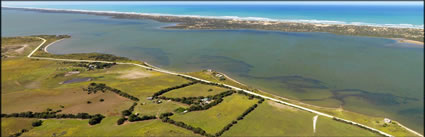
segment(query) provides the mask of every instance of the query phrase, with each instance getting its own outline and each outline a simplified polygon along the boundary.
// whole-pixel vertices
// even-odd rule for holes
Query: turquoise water
[[[8,2],[2,2],[2,6],[27,7],[64,9],[88,10],[128,12],[145,13],[179,15],[204,16],[226,18],[240,18],[260,20],[279,20],[320,23],[341,24],[354,24],[382,26],[405,27],[410,27],[423,28],[424,21],[423,6],[423,2],[377,2],[373,3],[363,2],[354,2],[346,4],[339,2],[334,3],[330,2],[327,3],[323,2],[318,5],[313,3],[293,2],[275,2],[263,3],[259,5],[254,2],[235,2],[231,3],[209,2],[188,3],[180,2],[163,2],[161,3],[155,2],[82,2]]]
[[[245,30],[164,30],[159,27],[171,24],[147,20],[112,19],[108,17],[78,14],[48,13],[2,9],[2,36],[11,36],[45,34],[69,34],[73,38],[61,41],[49,47],[48,51],[57,54],[89,52],[98,52],[115,54],[149,62],[154,65],[175,71],[186,72],[210,68],[228,74],[239,81],[274,94],[320,106],[337,107],[341,106],[345,109],[366,114],[387,117],[394,119],[422,133],[424,120],[423,111],[424,100],[423,77],[423,48],[418,48],[411,45],[398,43],[394,40],[379,38],[344,36],[325,33],[296,33],[269,31]]]

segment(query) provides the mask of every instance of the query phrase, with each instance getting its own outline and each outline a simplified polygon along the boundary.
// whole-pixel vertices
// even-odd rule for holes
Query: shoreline
[[[44,47],[43,50],[44,52],[49,53],[47,50],[47,48],[55,43],[56,43],[63,40],[64,39],[60,39],[60,40],[55,41]]]
[[[424,46],[424,42],[412,40],[410,40],[402,38],[391,38],[389,39],[395,40],[399,43],[403,43],[414,44],[422,46]]]
[[[113,18],[132,19],[149,19],[161,22],[176,23],[174,26],[165,26],[160,28],[171,29],[200,29],[204,30],[213,29],[244,29],[267,30],[271,30],[287,32],[326,32],[340,35],[357,36],[366,36],[386,38],[392,39],[393,38],[401,38],[414,41],[423,42],[424,34],[424,28],[402,28],[379,26],[358,25],[348,24],[331,24],[315,23],[295,22],[285,21],[263,20],[236,19],[234,18],[220,18],[199,16],[181,15],[155,14],[128,12],[102,11],[79,10],[61,9],[37,8],[11,7],[4,6],[2,9],[9,9],[35,11],[57,13],[76,13],[94,15],[109,16]]]
[[[317,105],[307,104],[303,102],[286,98],[267,92],[254,88],[259,93],[256,93],[247,87],[249,89],[244,89],[230,85],[224,84],[222,85],[230,87],[233,89],[241,90],[250,94],[256,95],[276,102],[306,111],[317,114],[323,116],[341,120],[347,123],[352,123],[350,124],[361,126],[378,132],[379,134],[392,137],[392,135],[386,133],[381,131],[359,123],[334,116],[315,110],[310,107],[314,107],[324,109],[336,109],[336,108],[316,106]],[[163,73],[175,75],[184,77],[195,78],[198,80],[206,82],[211,82],[199,78],[177,72],[170,71],[157,67],[146,62],[143,62],[143,65],[131,63],[123,63],[117,62],[117,64],[122,64],[135,65],[144,68],[149,69]],[[28,58],[60,60],[64,61],[68,59],[43,58],[45,57],[31,57],[31,55],[37,51],[47,40],[40,39],[44,41],[31,53],[27,56]],[[400,122],[393,120],[400,126],[410,132],[416,135],[423,137],[423,135],[401,124]],[[248,86],[243,84],[236,80],[231,78],[224,73],[218,72],[228,79],[242,86]],[[47,51],[47,48],[51,45],[64,39],[60,39],[52,42],[43,48],[43,51]],[[103,62],[108,63],[108,61],[97,61],[93,61],[94,62]],[[70,60],[73,61],[85,61],[83,60]],[[352,111],[348,111],[341,108],[344,111],[350,112]],[[290,101],[289,103],[283,100]],[[359,114],[369,116],[364,114],[358,113]],[[357,112],[351,112],[353,113],[357,113]]]

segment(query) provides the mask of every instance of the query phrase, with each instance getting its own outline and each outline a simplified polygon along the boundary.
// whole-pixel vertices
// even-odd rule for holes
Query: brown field
[[[63,111],[60,113],[79,113],[85,112],[91,114],[95,114],[100,113],[108,116],[111,115],[119,115],[122,110],[126,109],[132,105],[132,101],[117,95],[115,93],[109,92],[102,93],[102,92],[94,94],[89,94],[78,87],[77,89],[73,89],[51,90],[47,91],[39,90],[25,91],[6,94],[2,95],[5,99],[2,99],[2,113],[24,112],[27,111],[39,112],[44,111],[48,108],[56,110],[60,109]],[[105,100],[102,102],[98,101],[102,98]],[[59,108],[60,104],[64,106],[64,108]],[[91,104],[87,104],[87,101],[91,101]]]

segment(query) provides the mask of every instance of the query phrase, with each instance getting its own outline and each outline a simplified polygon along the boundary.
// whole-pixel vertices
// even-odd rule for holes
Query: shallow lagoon
[[[366,114],[383,116],[395,119],[408,126],[423,133],[424,112],[423,87],[423,48],[410,47],[406,44],[401,44],[389,39],[364,37],[343,36],[325,33],[297,33],[249,30],[168,30],[159,28],[169,24],[148,20],[138,20],[112,19],[108,17],[77,14],[51,13],[45,13],[28,11],[2,10],[2,36],[34,35],[41,34],[71,34],[72,38],[58,42],[48,48],[49,52],[58,54],[88,52],[97,52],[108,53],[140,60],[146,61],[153,65],[180,72],[197,71],[208,68],[223,72],[243,83],[284,97],[296,99],[309,103],[322,106],[337,107],[341,106],[345,109]]]

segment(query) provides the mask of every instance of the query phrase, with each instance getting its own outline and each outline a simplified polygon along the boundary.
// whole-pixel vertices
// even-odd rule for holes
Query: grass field
[[[88,125],[88,120],[58,120],[52,119],[44,120],[42,126],[34,128],[28,132],[23,134],[22,136],[198,136],[190,131],[170,124],[164,123],[159,120],[151,120],[138,122],[128,123],[128,122],[122,125],[117,126],[116,122],[119,117],[108,117],[103,120],[101,124],[96,125],[92,126]]]
[[[146,103],[143,105],[137,105],[134,110],[134,113],[138,113],[144,115],[155,115],[159,116],[159,114],[167,112],[172,112],[176,109],[180,107],[186,108],[188,105],[176,102],[170,101],[164,101],[160,104],[153,103],[152,101],[140,101]]]
[[[258,101],[254,99],[249,101],[248,97],[242,95],[236,94],[232,95],[224,98],[223,102],[207,110],[203,111],[197,111],[191,112],[184,114],[177,114],[171,117],[170,118],[176,121],[181,121],[194,127],[199,127],[205,130],[207,133],[214,134],[219,131],[228,124],[237,119],[237,117],[241,115],[244,111],[256,103]]]
[[[321,117],[319,116],[318,121],[317,119],[316,133],[313,132],[313,120],[314,114],[269,101],[262,104],[255,110],[246,116],[244,120],[240,121],[227,132],[224,133],[223,136],[243,136],[247,135],[254,136],[378,136],[373,133],[357,127],[335,121],[329,118]]]
[[[31,123],[37,119],[18,118],[1,118],[1,136],[3,137],[12,135],[16,133],[21,132],[22,129],[26,129],[29,130],[33,128]]]
[[[174,90],[171,91],[164,94],[162,95],[171,98],[191,97],[206,96],[212,95],[210,96],[212,96],[228,90],[228,89],[223,88],[215,86],[207,85],[198,83],[190,86]]]

